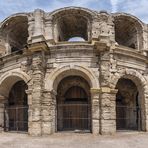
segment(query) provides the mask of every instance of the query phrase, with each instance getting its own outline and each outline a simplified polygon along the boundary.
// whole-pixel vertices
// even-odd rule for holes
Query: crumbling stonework
[[[8,101],[10,91],[16,82],[23,80],[28,86],[26,93],[28,97],[28,111],[25,113],[28,114],[28,134],[34,136],[49,135],[58,132],[58,124],[63,121],[58,121],[59,114],[57,110],[59,95],[58,93],[62,90],[63,92],[62,98],[69,87],[65,84],[72,86],[80,87],[86,92],[89,106],[86,111],[90,120],[84,122],[90,122],[88,130],[94,134],[114,134],[118,129],[116,123],[118,122],[120,128],[120,121],[127,123],[131,120],[126,119],[132,115],[133,121],[129,123],[136,125],[134,130],[148,131],[148,32],[147,25],[131,14],[119,13],[111,14],[104,11],[97,12],[92,10],[76,7],[69,7],[60,9],[47,13],[42,10],[37,9],[31,13],[20,13],[10,16],[0,23],[0,97],[0,130],[3,131],[7,122],[4,116],[6,110],[5,106],[11,105]],[[117,113],[118,105],[117,101],[129,101],[134,99],[136,106],[130,106],[132,109],[130,116],[124,115],[125,119],[119,119],[121,110]],[[138,94],[125,97],[127,92],[124,88],[128,80],[132,81]],[[84,84],[77,79],[72,79],[71,84],[68,80],[63,85],[59,83],[70,76],[83,78],[88,84]],[[73,37],[81,37],[86,41],[68,41]],[[75,98],[72,98],[76,103],[81,102]],[[121,79],[126,81],[117,85]],[[126,106],[121,106],[127,111]],[[63,99],[63,103],[67,101]],[[82,97],[82,104],[84,104]],[[6,118],[10,121],[9,117]],[[133,127],[131,125],[127,127]]]

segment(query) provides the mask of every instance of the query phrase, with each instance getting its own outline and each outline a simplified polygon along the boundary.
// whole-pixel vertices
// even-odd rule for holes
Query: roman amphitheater
[[[43,10],[37,9],[29,13],[19,13],[11,15],[0,23],[0,132],[24,132],[34,136],[49,135],[58,132],[88,132],[96,135],[105,134],[113,134],[119,131],[143,131],[148,132],[148,25],[144,23],[136,17],[125,13],[109,13],[105,11],[95,11],[84,8],[76,7],[66,7],[50,12],[44,12]]]

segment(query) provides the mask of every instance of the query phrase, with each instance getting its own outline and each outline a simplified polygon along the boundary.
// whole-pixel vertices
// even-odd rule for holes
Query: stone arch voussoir
[[[16,70],[12,70],[5,73],[0,77],[0,94],[6,97],[8,96],[10,90],[14,83],[15,83],[20,80],[22,80],[27,84],[31,79],[29,75],[19,69],[14,69]]]
[[[72,66],[69,65],[65,66],[64,66],[60,68],[57,68],[49,74],[48,73],[45,77],[45,89],[50,91],[55,90],[56,90],[59,83],[62,79],[68,76],[73,75],[77,76],[81,76],[88,81],[89,84],[91,88],[99,88],[99,84],[98,79],[93,73],[92,71],[85,67],[76,65]]]
[[[147,83],[147,81],[142,74],[141,75],[138,71],[131,69],[125,69],[125,70],[119,73],[115,73],[111,78],[111,82],[112,86],[110,86],[115,88],[117,83],[120,78],[126,78],[130,79],[137,85],[139,85],[143,87],[144,89],[146,87]]]
[[[143,113],[142,114],[142,130],[147,131],[148,131],[148,126],[147,122],[148,116],[147,118],[146,113],[148,109],[146,104],[148,103],[148,98],[147,93],[148,95],[147,91],[148,85],[147,87],[148,82],[144,76],[139,72],[137,70],[131,69],[127,69],[120,71],[120,72],[113,75],[111,79],[111,83],[114,89],[115,88],[116,88],[117,83],[120,78],[126,78],[132,80],[135,84],[138,90],[139,94],[140,102]]]

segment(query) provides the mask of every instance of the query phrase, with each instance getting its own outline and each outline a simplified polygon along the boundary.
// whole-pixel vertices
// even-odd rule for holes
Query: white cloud
[[[112,12],[116,12],[118,7],[119,6],[117,6],[119,1],[117,0],[110,0],[112,8]]]
[[[76,6],[85,7],[89,8],[91,3],[94,2],[92,3],[96,2],[96,3],[100,0],[44,0],[46,1],[42,0],[0,0],[0,20],[1,20],[12,14],[19,12],[30,11],[32,11],[37,8],[40,8],[46,11],[52,11],[58,8],[70,6]]]
[[[133,0],[135,1],[131,0],[124,0],[124,6],[123,4],[121,10],[124,12],[126,12],[134,15],[141,19],[143,22],[148,23],[148,0]]]
[[[97,4],[99,0],[69,0],[65,1],[67,0],[62,1],[58,0],[53,0],[51,3],[50,8],[49,6],[44,9],[51,11],[55,9],[69,6],[73,6],[84,7],[90,8],[90,5],[93,1],[93,3],[96,2],[96,4]]]
[[[14,0],[16,1],[12,0],[0,0],[0,19],[2,19],[8,16],[8,15],[12,15],[10,14],[26,11],[30,11],[28,10],[34,7],[32,7],[33,5],[35,0],[30,0],[30,5],[27,1],[27,0],[26,1],[20,0]]]
[[[73,0],[73,1],[72,5],[77,6],[89,7],[89,4],[92,2],[96,2],[97,5],[98,0]]]
[[[64,7],[71,6],[75,6],[86,7],[92,9],[100,10],[100,9],[115,12],[120,11],[130,13],[137,16],[137,17],[141,19],[145,22],[148,22],[148,0],[0,0],[0,20],[2,20],[6,18],[8,16],[15,13],[20,12],[28,11],[32,11],[37,8],[44,9],[42,10],[48,11],[52,11],[59,8]]]

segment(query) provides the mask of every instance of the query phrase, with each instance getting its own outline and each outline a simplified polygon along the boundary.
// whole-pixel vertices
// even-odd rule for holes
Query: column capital
[[[57,91],[53,89],[52,91],[51,89],[51,94],[55,96],[57,95]]]
[[[91,88],[90,92],[91,90],[91,93],[111,93],[116,94],[118,90],[117,89],[113,89],[109,87],[103,87],[99,88]]]
[[[50,93],[51,95],[55,95],[56,97],[57,93],[56,90],[52,89],[54,90],[44,89],[43,88],[43,92],[46,93]]]
[[[32,93],[32,89],[27,89],[29,90],[25,90],[25,91],[28,95]]]
[[[1,95],[0,96],[0,100],[5,100],[7,98],[5,96]]]
[[[7,97],[3,95],[0,94],[0,102],[5,101],[3,100],[7,100]]]
[[[116,94],[118,90],[117,89],[113,89],[109,87],[101,87],[101,93],[111,93]]]
[[[90,91],[92,94],[95,93],[100,93],[101,91],[101,89],[99,88],[91,88]]]
[[[7,102],[8,101],[6,96],[0,95],[0,104],[6,104]]]
[[[43,92],[46,93],[50,93],[52,92],[48,89],[43,89]]]
[[[118,91],[118,89],[111,89],[111,92],[109,93],[116,94]]]

